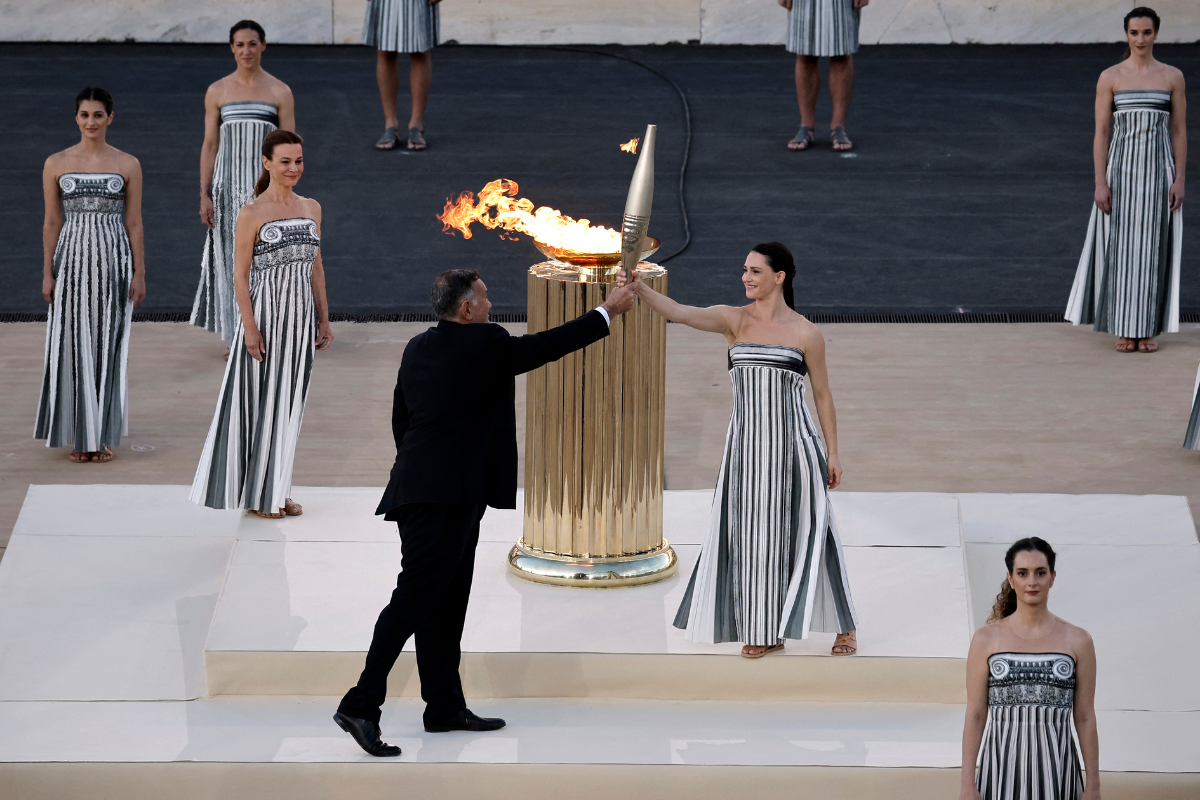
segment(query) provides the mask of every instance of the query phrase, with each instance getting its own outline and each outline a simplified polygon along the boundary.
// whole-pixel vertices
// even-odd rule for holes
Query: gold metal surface
[[[677,565],[673,551],[662,538],[666,320],[639,302],[631,311],[612,320],[609,337],[527,374],[524,536],[508,560],[513,572],[531,580],[577,586],[616,586],[650,582],[674,575]],[[534,333],[563,324],[602,304],[617,284],[595,282],[574,267],[550,261],[530,267],[528,278],[528,331]],[[667,271],[644,261],[638,265],[637,275],[656,291],[667,293]]]
[[[559,249],[541,242],[534,240],[536,248],[554,263],[575,268],[582,275],[585,282],[615,282],[616,269],[622,264],[622,252],[602,253],[583,253]],[[652,255],[661,247],[661,241],[654,237],[646,236],[642,245],[641,256],[642,260]]]

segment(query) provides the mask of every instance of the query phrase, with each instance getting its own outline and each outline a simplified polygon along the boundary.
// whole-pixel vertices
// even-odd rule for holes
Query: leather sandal
[[[836,656],[847,656],[856,654],[857,650],[857,645],[856,632],[839,633],[831,650],[831,655]],[[840,653],[837,648],[844,648]]]
[[[833,145],[833,149],[840,152],[847,152],[853,149],[853,144],[846,133],[844,127],[840,126],[836,126],[831,129],[831,140]]]
[[[73,451],[68,456],[69,460],[74,463],[85,463],[90,462],[92,458],[91,453],[82,451]]]
[[[1152,353],[1157,352],[1159,348],[1158,343],[1148,338],[1143,338],[1138,341],[1137,350],[1144,353]]]
[[[281,511],[276,513],[257,510],[253,510],[253,513],[260,517],[268,519],[281,519],[285,517],[285,512]]]
[[[1137,348],[1134,340],[1124,337],[1123,337],[1116,343],[1115,348],[1118,352],[1127,353],[1135,352]]]
[[[796,135],[788,144],[788,148],[795,151],[800,151],[809,149],[815,143],[815,138],[812,126],[802,125]]]
[[[101,450],[90,454],[90,460],[94,463],[107,463],[113,461],[114,455],[111,449],[106,447]]]
[[[302,506],[299,504],[294,502],[291,498],[286,498],[283,509],[285,516],[300,516],[303,512]]]
[[[379,140],[375,143],[375,149],[383,151],[389,151],[399,147],[401,140],[398,128],[394,126],[388,126]]]
[[[423,134],[423,130],[415,127],[411,127],[408,132],[407,143],[407,149],[411,151],[418,151],[427,149],[427,144]]]
[[[784,649],[784,644],[782,643],[766,646],[759,646],[745,645],[742,649],[741,654],[743,657],[753,659],[760,658],[771,652]],[[748,652],[747,648],[756,648]]]

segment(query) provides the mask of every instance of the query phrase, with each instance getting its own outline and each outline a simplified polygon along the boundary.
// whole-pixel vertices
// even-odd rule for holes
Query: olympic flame
[[[544,244],[559,250],[581,253],[615,253],[621,250],[621,233],[608,227],[594,226],[586,219],[574,219],[548,207],[536,207],[532,201],[517,196],[519,186],[514,180],[499,179],[487,183],[477,197],[470,191],[463,192],[455,198],[448,198],[442,213],[437,216],[445,233],[460,232],[466,240],[474,236],[470,225],[477,222],[489,229],[523,233]]]
[[[634,154],[637,154],[637,148],[641,137],[636,137],[619,146],[622,151]]]

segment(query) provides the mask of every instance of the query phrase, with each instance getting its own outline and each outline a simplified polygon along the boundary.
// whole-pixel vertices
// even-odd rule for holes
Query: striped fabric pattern
[[[1170,134],[1171,96],[1167,90],[1115,91],[1112,137],[1108,158],[1107,179],[1112,195],[1112,214],[1105,214],[1093,205],[1085,241],[1065,315],[1074,324],[1093,324],[1095,330],[1123,337],[1144,338],[1179,330],[1179,289],[1182,237],[1182,209],[1169,211],[1169,190],[1176,174]]]
[[[853,0],[794,0],[788,15],[787,53],[817,57],[829,57],[851,55],[857,52],[859,47],[859,29],[860,11],[853,8]]]
[[[1070,655],[1055,653],[1029,654],[1028,653],[994,653],[989,659],[989,713],[976,772],[976,786],[983,800],[1077,800],[1083,792],[1083,778],[1072,732],[1072,720],[1075,680],[1075,661]]]
[[[208,233],[202,255],[201,276],[190,319],[191,324],[217,333],[227,342],[231,341],[241,324],[233,287],[234,259],[234,237],[237,215],[243,205],[253,198],[255,184],[261,172],[261,148],[264,137],[279,126],[278,109],[274,103],[256,101],[227,102],[221,106],[220,136],[211,189],[214,209],[214,226]]]
[[[728,350],[734,402],[716,489],[709,532],[673,624],[691,641],[711,643],[735,641],[758,646],[778,644],[783,638],[804,639],[810,631],[847,632],[857,628],[842,548],[827,495],[825,451],[804,399],[804,375],[807,371],[802,351],[786,346],[738,343]]]
[[[1193,401],[1191,414],[1188,427],[1185,435],[1184,448],[1195,450],[1200,450],[1200,369],[1198,369],[1195,385],[1193,391]]]
[[[439,43],[440,18],[438,5],[431,5],[425,0],[368,0],[363,31],[363,43],[381,51],[404,53],[422,53],[432,49]]]
[[[64,220],[53,258],[55,285],[53,299],[48,312],[43,382],[33,438],[45,439],[48,447],[68,447],[81,452],[96,452],[119,445],[121,436],[127,433],[127,363],[133,304],[128,300],[133,273],[132,255],[124,218],[125,181],[121,175],[106,173],[66,173],[58,178]]]
[[[240,508],[274,513],[283,507],[291,490],[294,456],[310,381],[317,329],[312,286],[312,267],[321,245],[313,219],[288,219],[269,222],[260,227],[251,273],[251,296],[256,324],[264,339],[266,352],[261,363],[249,356],[244,345],[244,326],[238,324],[215,412],[189,497],[193,502],[217,509]]]

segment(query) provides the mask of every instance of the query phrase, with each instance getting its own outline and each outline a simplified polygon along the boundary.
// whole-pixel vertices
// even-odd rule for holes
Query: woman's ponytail
[[[769,267],[775,272],[784,272],[785,276],[782,288],[785,304],[795,311],[793,281],[796,272],[796,268],[793,256],[786,246],[778,242],[765,242],[754,246],[751,251],[763,255],[767,260]]]
[[[278,129],[266,135],[263,141],[261,152],[263,157],[269,160],[273,159],[274,150],[278,145],[289,144],[303,145],[303,138],[291,131]],[[270,184],[270,173],[264,166],[255,186],[255,197],[259,196],[265,192]]]

